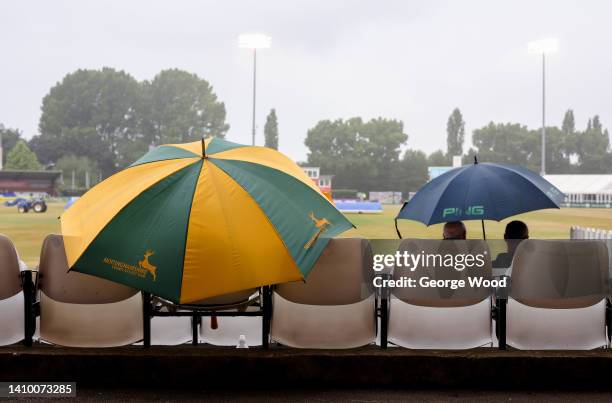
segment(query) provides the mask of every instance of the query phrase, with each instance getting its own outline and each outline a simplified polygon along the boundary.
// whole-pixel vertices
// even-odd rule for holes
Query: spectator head
[[[523,240],[529,238],[529,231],[527,225],[521,221],[515,220],[507,224],[504,235],[504,240]]]
[[[454,221],[445,223],[443,230],[443,239],[448,240],[466,240],[466,228],[463,222],[459,221]]]

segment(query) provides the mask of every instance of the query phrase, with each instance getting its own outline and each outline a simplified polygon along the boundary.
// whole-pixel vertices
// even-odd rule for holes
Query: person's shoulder
[[[495,267],[508,267],[511,265],[512,261],[512,256],[507,252],[503,252],[499,254],[498,254],[494,261],[492,262],[492,266]]]

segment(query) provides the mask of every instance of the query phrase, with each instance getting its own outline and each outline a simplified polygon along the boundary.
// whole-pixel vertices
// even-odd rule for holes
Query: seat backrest
[[[52,234],[47,236],[44,241],[41,252],[39,268],[39,289],[52,299],[59,302],[82,304],[102,304],[122,301],[134,295],[139,291],[124,285],[86,274],[69,271],[63,240],[61,235]]]
[[[368,241],[361,239],[338,238],[331,239],[309,275],[304,282],[295,282],[278,285],[273,296],[273,311],[271,327],[271,337],[283,345],[299,348],[321,348],[325,349],[354,348],[372,343],[376,337],[375,314],[375,297],[373,287],[372,251]]]
[[[142,299],[138,291],[126,286],[85,274],[69,271],[66,258],[62,237],[57,235],[49,235],[45,240],[41,251],[39,288],[41,292],[40,297],[40,338],[44,341],[59,345],[74,347],[109,347],[129,345],[143,339]]]
[[[416,257],[421,256],[418,267],[414,269],[396,266],[393,271],[393,278],[398,281],[403,277],[414,280],[418,286],[420,278],[426,277],[432,280],[464,280],[466,286],[454,290],[449,287],[396,287],[391,290],[392,295],[405,302],[414,305],[434,307],[456,307],[474,305],[491,295],[492,290],[482,287],[469,287],[468,278],[473,277],[488,280],[492,279],[492,269],[490,252],[487,243],[482,240],[443,240],[421,239],[406,239],[399,245],[398,252],[403,256],[405,252]],[[453,266],[444,265],[450,261],[448,256],[452,256]],[[468,259],[473,267],[468,267],[468,261],[463,259]]]
[[[373,292],[372,250],[367,240],[358,238],[332,238],[304,282],[294,282],[281,284],[276,287],[276,292],[285,299],[295,303],[313,305],[344,305],[359,302],[368,298]]]
[[[21,284],[19,263],[16,249],[12,241],[7,237],[1,234],[0,235],[0,300],[3,300],[12,297],[21,291]]]
[[[607,296],[609,292],[608,283],[608,251],[606,245],[603,241],[591,240],[540,240],[530,239],[521,242],[515,253],[512,268],[512,282],[510,296],[525,305],[542,308],[582,308],[596,304]]]
[[[0,346],[9,345],[16,343],[24,339],[24,296],[21,285],[20,272],[17,253],[14,245],[8,237],[0,234]]]

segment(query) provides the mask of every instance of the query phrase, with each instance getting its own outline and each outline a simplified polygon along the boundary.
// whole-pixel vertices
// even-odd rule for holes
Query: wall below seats
[[[530,351],[504,351],[488,348],[459,351],[417,351],[399,348],[382,349],[371,347],[349,350],[301,350],[286,348],[273,348],[269,350],[182,346],[170,347],[131,347],[100,349],[84,349],[37,346],[30,348],[15,346],[0,348],[0,378],[4,381],[76,381],[78,387],[169,389],[176,388],[204,389],[251,388],[360,388],[387,387],[413,389],[437,388],[474,389],[499,389],[610,390],[609,370],[612,366],[612,351],[603,349],[588,352]]]

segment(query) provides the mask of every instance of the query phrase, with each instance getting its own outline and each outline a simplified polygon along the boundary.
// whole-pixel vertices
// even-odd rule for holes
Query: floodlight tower
[[[544,176],[546,172],[546,164],[545,160],[546,154],[545,147],[546,143],[545,122],[545,99],[546,101],[545,92],[546,87],[545,84],[545,72],[546,54],[555,53],[558,49],[558,38],[547,38],[528,43],[528,52],[532,54],[542,54],[542,117],[541,140],[541,175]]]
[[[239,36],[238,40],[240,48],[245,48],[253,50],[253,93],[252,138],[252,145],[255,145],[256,131],[256,77],[257,49],[263,49],[271,47],[271,37],[260,33],[247,33]]]

